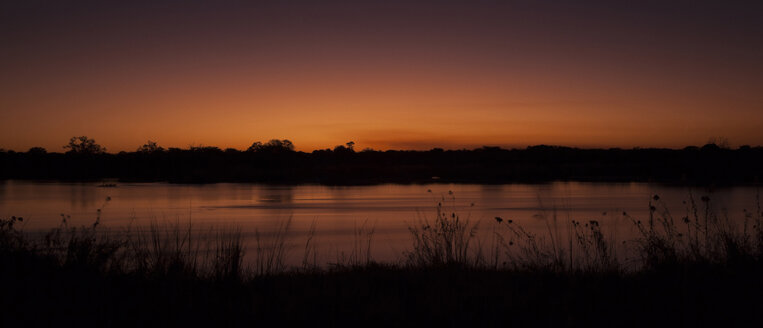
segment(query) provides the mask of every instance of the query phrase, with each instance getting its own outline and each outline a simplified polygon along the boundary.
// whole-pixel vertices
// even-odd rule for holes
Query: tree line
[[[132,152],[109,153],[93,139],[82,136],[71,138],[64,147],[65,153],[48,152],[37,146],[25,152],[0,151],[0,179],[33,179],[80,180],[118,179],[122,181],[159,181],[200,183],[209,182],[315,183],[342,184],[458,182],[482,183],[539,182],[562,180],[593,181],[650,181],[686,184],[721,184],[758,183],[763,173],[763,148],[746,146],[731,149],[724,144],[709,143],[701,147],[687,147],[682,149],[636,148],[584,149],[569,147],[541,145],[517,149],[506,149],[488,146],[473,149],[447,150],[436,148],[425,151],[395,150],[380,151],[369,149],[355,151],[354,142],[308,153],[297,151],[290,140],[273,139],[266,142],[255,142],[245,150],[192,145],[187,148],[165,148],[150,140]]]

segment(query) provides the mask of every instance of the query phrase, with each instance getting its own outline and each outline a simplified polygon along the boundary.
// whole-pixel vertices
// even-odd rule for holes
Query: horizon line
[[[559,144],[546,144],[542,143],[523,146],[513,146],[509,147],[497,145],[487,145],[468,147],[433,147],[428,149],[398,148],[376,149],[369,147],[365,147],[362,149],[352,148],[353,152],[359,153],[364,152],[372,152],[402,151],[417,152],[444,151],[474,151],[482,149],[510,150],[525,150],[536,147],[562,148],[580,150],[685,150],[688,148],[702,148],[710,145],[714,145],[721,149],[734,150],[738,150],[744,148],[761,148],[763,145],[752,145],[746,144],[733,147],[726,144],[720,144],[713,142],[709,142],[702,145],[690,145],[679,147],[639,146],[626,147],[612,146],[595,146],[591,147],[581,146],[575,146]],[[216,149],[223,152],[228,151],[247,152],[249,149],[242,149],[231,147],[223,147],[199,144],[199,145],[190,144],[186,148],[178,147],[160,147],[161,151],[178,150],[189,151],[195,148],[200,149]],[[37,150],[43,150],[47,153],[52,154],[65,154],[69,151],[52,151],[40,146],[36,146],[23,150],[0,147],[0,152],[5,152],[26,153]],[[307,151],[292,149],[293,152],[309,154],[314,152],[327,151],[333,151],[340,147],[348,148],[343,145],[335,145],[334,147],[318,148]],[[139,148],[129,151],[123,150],[112,152],[106,146],[102,153],[107,154],[132,153],[139,152]]]

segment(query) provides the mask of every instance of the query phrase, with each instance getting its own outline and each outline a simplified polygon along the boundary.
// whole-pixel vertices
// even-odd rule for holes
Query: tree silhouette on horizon
[[[94,139],[89,138],[86,136],[81,136],[77,137],[72,137],[69,141],[67,145],[62,147],[69,150],[65,153],[76,154],[101,154],[106,152],[106,148],[96,143]]]
[[[294,145],[290,140],[286,139],[281,140],[277,139],[272,139],[264,144],[258,141],[254,142],[247,150],[249,152],[266,152],[270,153],[289,152],[294,152]]]

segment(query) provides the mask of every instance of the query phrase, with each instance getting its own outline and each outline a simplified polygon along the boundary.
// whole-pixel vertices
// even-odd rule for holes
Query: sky
[[[113,152],[132,151],[150,139],[165,147],[211,146],[244,149],[254,142],[288,138],[301,151],[329,148],[354,140],[357,148],[392,149],[473,148],[485,145],[510,148],[546,144],[580,147],[681,147],[704,144],[712,138],[726,138],[732,146],[763,144],[763,2],[759,1],[328,1],[61,1],[5,0],[0,3],[0,148],[24,151],[36,145],[59,152],[72,136],[86,135]]]

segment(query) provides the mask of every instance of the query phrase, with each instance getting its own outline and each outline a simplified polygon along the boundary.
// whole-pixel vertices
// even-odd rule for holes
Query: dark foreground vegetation
[[[682,149],[583,149],[554,146],[534,146],[523,149],[503,149],[496,147],[486,147],[470,150],[391,151],[355,150],[352,143],[310,153],[297,152],[289,140],[272,140],[266,143],[255,143],[245,151],[212,147],[171,148],[166,150],[151,142],[132,152],[108,153],[90,138],[72,138],[66,153],[49,153],[41,148],[33,148],[26,152],[0,151],[0,179],[96,180],[112,177],[124,181],[159,181],[200,183],[209,182],[315,183],[332,184],[350,184],[444,182],[500,183],[515,182],[541,182],[561,180],[596,181],[644,181],[689,184],[723,184],[758,183],[763,175],[763,147],[742,146],[736,150],[710,143],[702,147],[689,147]]]
[[[763,234],[760,207],[736,221],[712,213],[709,198],[689,202],[684,216],[673,216],[656,195],[650,205],[651,215],[640,220],[629,217],[641,235],[628,243],[634,257],[622,259],[614,250],[619,243],[606,238],[598,221],[558,223],[556,217],[550,217],[547,235],[532,234],[509,218],[495,218],[493,242],[476,241],[473,223],[438,205],[435,216],[411,226],[412,245],[397,263],[375,263],[365,241],[373,232],[359,232],[356,250],[326,267],[313,262],[312,233],[304,238],[303,265],[289,268],[284,263],[288,222],[266,240],[256,235],[252,262],[243,262],[245,251],[240,232],[232,229],[208,233],[206,239],[194,233],[192,227],[154,225],[143,230],[101,231],[97,223],[88,227],[67,227],[65,217],[61,227],[40,236],[18,230],[21,218],[3,219],[0,225],[0,306],[3,310],[2,327],[33,326],[370,326],[565,326],[760,327],[763,310]]]

